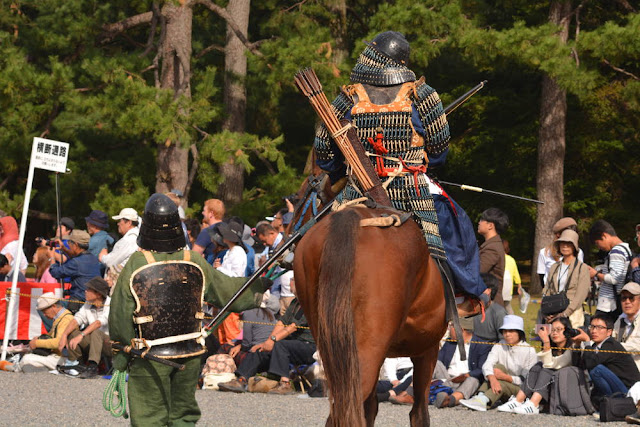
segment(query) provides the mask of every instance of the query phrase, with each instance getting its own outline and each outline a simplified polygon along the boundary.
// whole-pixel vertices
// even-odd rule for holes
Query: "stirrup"
[[[485,320],[485,306],[483,302],[477,298],[468,295],[464,295],[464,301],[461,303],[456,305],[460,317],[473,317],[477,315],[481,314],[481,321],[484,322]]]

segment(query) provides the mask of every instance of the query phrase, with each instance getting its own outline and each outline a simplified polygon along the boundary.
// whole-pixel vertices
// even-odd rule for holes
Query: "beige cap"
[[[82,230],[74,229],[70,235],[69,234],[68,240],[70,240],[78,244],[87,245],[88,245],[90,240],[90,236],[86,231]]]
[[[121,219],[126,219],[132,221],[138,221],[138,215],[136,211],[132,208],[125,208],[120,211],[119,215],[113,216],[111,218],[117,221]]]
[[[37,310],[41,311],[45,309],[50,307],[55,304],[59,302],[59,298],[57,298],[53,292],[47,292],[39,297],[37,300],[37,307],[36,305]]]
[[[621,291],[626,291],[634,295],[640,295],[640,284],[639,284],[635,282],[627,282],[629,283],[625,284]]]
[[[576,253],[578,253],[580,249],[578,244],[579,238],[578,234],[574,231],[569,229],[565,229],[557,240],[555,240],[554,245],[557,251],[559,252],[559,242],[568,242],[573,244]]]
[[[576,226],[577,228],[577,224],[576,222],[573,218],[569,217],[564,217],[557,221],[554,225],[552,230],[554,234],[556,233],[560,233],[567,228],[571,226]]]

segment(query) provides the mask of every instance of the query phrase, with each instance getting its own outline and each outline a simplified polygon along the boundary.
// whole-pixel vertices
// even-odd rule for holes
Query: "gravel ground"
[[[87,426],[126,425],[127,421],[120,418],[114,418],[102,408],[102,394],[108,383],[105,379],[82,380],[45,373],[22,374],[0,371],[0,426],[23,426]],[[199,390],[196,395],[203,414],[199,424],[206,426],[323,426],[329,410],[327,398],[299,398],[304,395],[282,396],[271,396],[264,394],[237,394],[206,390]],[[563,417],[546,415],[528,416],[500,413],[494,410],[481,413],[458,407],[451,409],[430,409],[431,420],[434,426],[524,426],[530,427],[539,426],[584,426],[595,427],[599,424],[592,416],[578,417]],[[379,408],[376,426],[408,426],[410,407],[382,403]],[[609,423],[610,426],[622,426],[626,423]]]

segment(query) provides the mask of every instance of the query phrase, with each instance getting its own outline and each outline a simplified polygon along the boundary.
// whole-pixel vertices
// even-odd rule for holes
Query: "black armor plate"
[[[130,286],[137,304],[134,314],[134,321],[137,338],[143,338],[148,341],[188,334],[201,331],[202,323],[202,308],[204,292],[204,274],[200,266],[192,262],[184,261],[163,261],[146,265],[135,271],[132,276]],[[186,357],[204,353],[204,346],[192,337],[172,343],[153,345],[149,353],[159,357],[170,358]],[[145,316],[149,321],[144,322]]]

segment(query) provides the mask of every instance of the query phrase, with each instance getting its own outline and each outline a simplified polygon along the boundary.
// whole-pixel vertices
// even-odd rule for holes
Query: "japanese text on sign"
[[[69,144],[67,143],[35,137],[33,143],[31,161],[33,167],[62,173],[66,172]]]

